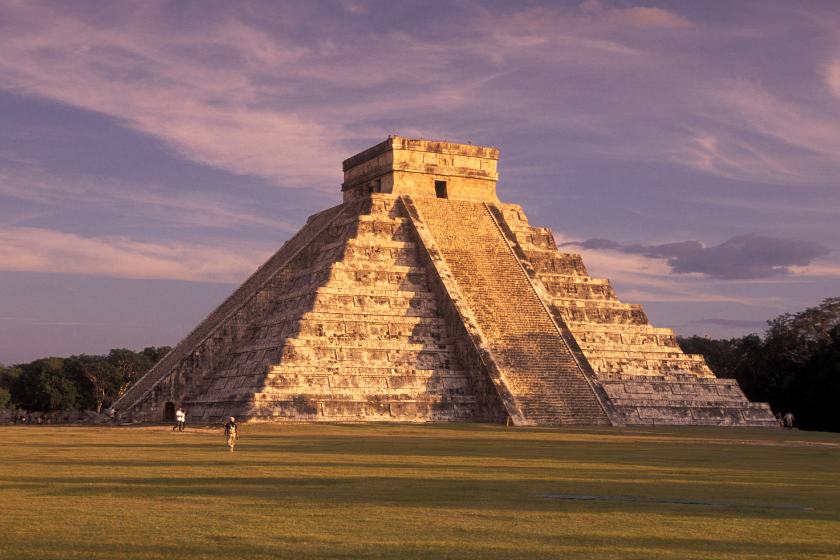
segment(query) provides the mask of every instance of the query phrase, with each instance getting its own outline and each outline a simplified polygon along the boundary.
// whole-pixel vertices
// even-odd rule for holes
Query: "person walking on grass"
[[[185,414],[180,406],[176,414],[176,423],[172,430],[178,429],[178,431],[183,431],[185,422]]]
[[[234,417],[230,417],[228,421],[225,426],[225,433],[230,452],[233,452],[235,441],[238,437],[238,432]]]
[[[793,427],[794,417],[792,413],[789,411],[784,417],[785,428],[792,429]]]

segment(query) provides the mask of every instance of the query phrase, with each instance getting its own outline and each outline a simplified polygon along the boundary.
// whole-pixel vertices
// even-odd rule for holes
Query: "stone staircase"
[[[421,219],[430,232],[444,260],[486,340],[493,359],[498,366],[506,388],[513,396],[527,422],[536,425],[609,424],[608,419],[569,349],[539,298],[486,204],[473,202],[417,197],[408,199],[419,212]]]

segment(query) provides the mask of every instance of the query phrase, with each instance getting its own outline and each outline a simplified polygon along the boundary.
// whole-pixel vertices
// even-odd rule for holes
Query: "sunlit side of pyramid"
[[[607,280],[590,278],[579,255],[559,253],[550,229],[530,226],[519,205],[500,203],[496,195],[497,149],[394,137],[344,161],[343,203],[311,217],[308,223],[114,405],[128,419],[154,421],[167,419],[182,406],[190,422],[218,422],[232,415],[248,421],[455,421],[512,422],[517,425],[610,425],[643,424],[776,426],[773,416],[765,403],[749,403],[734,380],[716,379],[700,356],[682,354],[671,330],[651,327],[640,305],[620,303]]]

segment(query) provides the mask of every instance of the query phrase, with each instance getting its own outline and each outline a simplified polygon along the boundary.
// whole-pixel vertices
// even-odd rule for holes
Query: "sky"
[[[642,304],[654,326],[718,338],[765,332],[767,320],[813,306],[840,293],[840,6],[835,1],[737,0],[436,1],[410,2],[347,0],[297,2],[206,0],[65,1],[3,0],[0,9],[0,361],[7,365],[47,357],[176,344],[316,212],[341,203],[341,161],[392,135],[489,146],[500,149],[498,195],[503,202],[521,204],[532,225],[552,228],[561,251],[581,253],[591,276],[610,279],[621,301]]]

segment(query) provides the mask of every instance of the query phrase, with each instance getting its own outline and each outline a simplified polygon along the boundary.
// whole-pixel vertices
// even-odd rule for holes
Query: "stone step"
[[[566,283],[574,285],[589,285],[606,287],[610,287],[611,283],[608,279],[588,277],[590,276],[569,275],[560,273],[545,272],[541,272],[539,276],[546,285],[561,283]]]
[[[406,336],[403,340],[345,338],[341,337],[335,337],[323,338],[315,336],[301,338],[292,338],[287,340],[285,348],[308,348],[357,349],[417,352],[444,352],[451,353],[456,351],[455,345],[448,341],[425,340],[420,342],[410,342]]]
[[[391,377],[435,376],[440,377],[455,377],[464,376],[464,371],[457,369],[419,369],[408,366],[397,367],[392,365],[387,367],[372,364],[356,365],[352,366],[335,364],[320,366],[314,369],[311,365],[297,364],[292,365],[282,364],[278,366],[271,366],[266,374],[267,378],[278,375],[306,375],[319,376],[342,375],[367,375]]]
[[[331,314],[335,317],[347,314],[361,314],[368,313],[372,315],[398,318],[403,317],[432,318],[440,316],[435,298],[413,298],[407,297],[393,298],[393,302],[386,298],[375,299],[371,296],[337,295],[318,299],[313,296],[313,301],[302,300],[295,302],[286,302],[264,320],[264,324],[268,325],[295,320],[310,313]]]
[[[369,365],[382,364],[403,364],[423,369],[447,368],[458,363],[457,354],[454,350],[426,350],[421,347],[417,349],[396,349],[342,346],[313,345],[309,346],[287,344],[286,346],[262,357],[247,358],[247,353],[238,353],[233,355],[230,362],[224,366],[224,370],[245,366],[250,362],[263,362],[265,366],[281,364],[285,361],[294,361],[300,364],[311,364],[316,363],[326,367],[331,364],[345,362],[362,362]]]
[[[672,348],[650,345],[650,348],[636,349],[636,345],[612,345],[608,348],[599,347],[593,344],[582,344],[581,348],[591,360],[620,360],[670,362],[690,362],[705,363],[703,356],[676,352]],[[612,349],[616,346],[623,349],[619,350]]]
[[[383,283],[396,284],[408,278],[414,277],[419,280],[425,277],[425,270],[417,266],[404,266],[373,261],[367,258],[354,261],[327,263],[319,268],[313,268],[300,272],[294,276],[290,293],[325,285],[349,280],[356,281],[360,278],[374,278]]]
[[[626,398],[628,399],[614,398],[612,400],[613,404],[618,407],[678,407],[687,408],[719,406],[723,405],[737,408],[747,406],[743,397],[739,398],[733,397],[721,396],[717,398],[697,399],[693,400],[668,398],[667,402],[660,399]]]
[[[337,295],[344,296],[363,296],[367,298],[376,297],[380,298],[423,299],[436,299],[436,295],[432,292],[425,290],[405,290],[389,284],[385,284],[381,287],[370,287],[351,282],[342,283],[336,282],[308,290],[302,288],[281,296],[276,299],[277,304],[284,302],[319,296]]]
[[[425,338],[409,336],[375,337],[319,337],[315,335],[300,337],[288,338],[280,342],[275,342],[263,340],[240,346],[232,356],[254,353],[274,351],[278,353],[281,349],[293,348],[315,347],[337,349],[348,349],[361,348],[374,350],[391,351],[404,350],[410,352],[421,352],[452,353],[456,351],[454,341],[448,338],[437,339],[432,337]]]
[[[602,383],[606,384],[614,382],[638,382],[648,384],[656,383],[679,384],[679,383],[712,385],[737,386],[737,382],[733,379],[712,377],[710,378],[698,378],[694,375],[654,375],[641,377],[633,375],[621,374],[612,374],[599,377]]]
[[[322,323],[361,324],[374,324],[422,326],[445,326],[447,323],[445,319],[439,316],[424,317],[418,316],[396,316],[389,314],[371,314],[315,311],[311,311],[298,316],[294,319],[274,322],[267,320],[260,324],[267,326],[296,323],[300,320],[313,324]]]
[[[612,313],[616,311],[636,311],[642,308],[639,304],[633,304],[623,303],[617,300],[602,299],[559,297],[553,293],[553,303],[559,307],[562,307],[565,313],[574,313],[580,311],[586,311],[588,316],[593,313]]]

